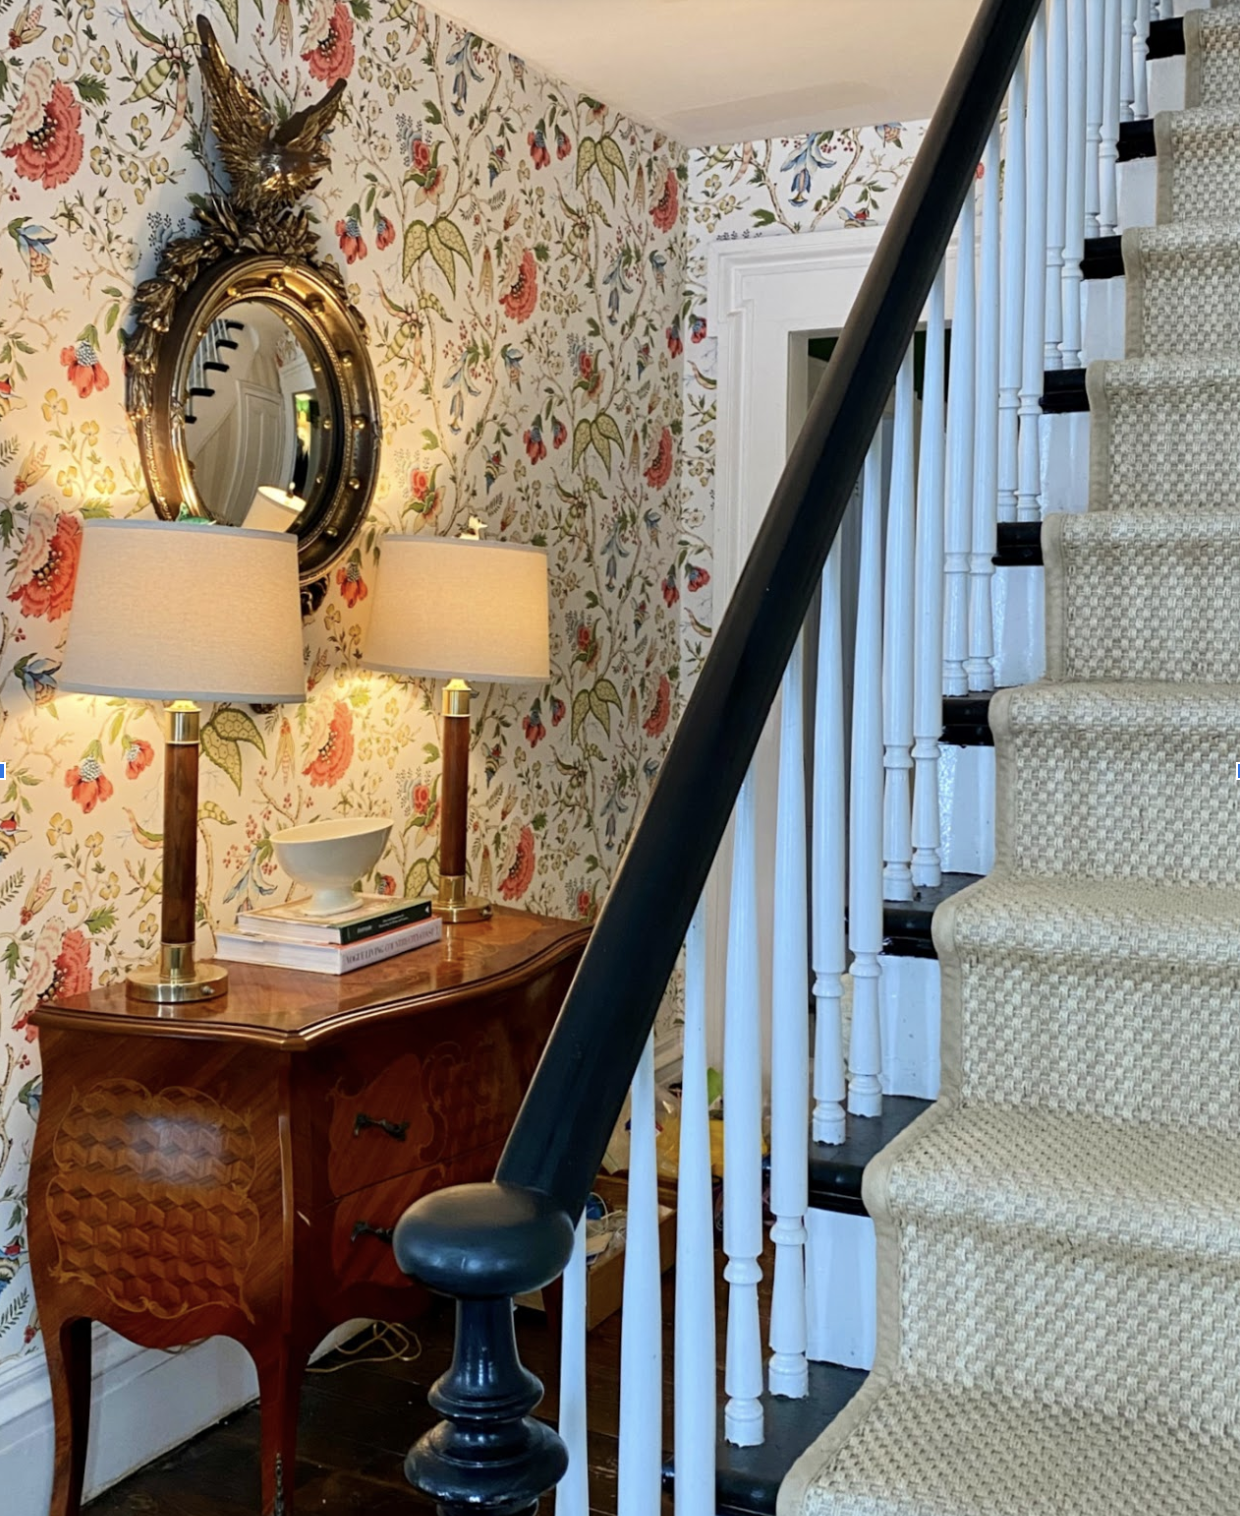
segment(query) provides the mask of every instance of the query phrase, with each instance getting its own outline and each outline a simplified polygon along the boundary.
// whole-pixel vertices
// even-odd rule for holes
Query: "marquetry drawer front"
[[[498,1141],[475,1150],[365,1188],[347,1196],[314,1219],[317,1228],[325,1217],[330,1217],[330,1287],[334,1292],[362,1284],[374,1286],[410,1285],[395,1263],[391,1247],[392,1233],[402,1214],[420,1197],[449,1186],[481,1182],[492,1179],[503,1145]]]
[[[506,1030],[498,1026],[484,1030],[468,1046],[446,1038],[424,1051],[386,1059],[378,1069],[363,1068],[342,1076],[330,1093],[328,1176],[332,1195],[343,1196],[391,1177],[417,1172],[441,1161],[445,1155],[467,1153],[506,1139],[536,1058],[536,1047],[514,1048]]]

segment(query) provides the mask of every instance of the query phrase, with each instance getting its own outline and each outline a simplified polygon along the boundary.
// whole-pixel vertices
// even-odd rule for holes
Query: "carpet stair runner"
[[[780,1492],[780,1516],[1238,1516],[1240,1490],[1240,784],[1240,372],[1240,5],[1187,16],[1188,110],[1158,117],[1159,226],[1124,235],[1129,311],[1126,360],[1092,365],[1088,378],[1094,432],[1089,515],[1046,521],[1048,678],[993,698],[990,717],[998,756],[997,863],[993,875],[940,906],[933,927],[943,976],[943,1097],[865,1170],[864,1197],[879,1237],[879,1352],[868,1382],[794,1468]]]

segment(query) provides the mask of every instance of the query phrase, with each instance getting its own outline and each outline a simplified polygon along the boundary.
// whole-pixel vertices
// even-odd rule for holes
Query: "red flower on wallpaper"
[[[668,677],[665,673],[660,678],[653,707],[642,727],[648,736],[659,737],[667,727],[671,712],[671,689]]]
[[[525,716],[522,723],[525,735],[532,749],[542,740],[546,737],[546,728],[542,718],[540,701],[535,699],[530,710]]]
[[[51,622],[58,619],[70,609],[80,552],[82,526],[80,518],[74,515],[55,513],[42,507],[30,518],[25,539],[14,568],[8,598],[19,603],[23,614],[28,617],[44,617]]]
[[[30,965],[12,1026],[14,1030],[25,1030],[26,1040],[34,1041],[38,1031],[28,1023],[30,1016],[41,1000],[50,996],[85,993],[91,986],[90,941],[78,927],[66,931],[62,920],[54,917],[45,924],[35,941]]]
[[[368,252],[362,231],[356,205],[347,216],[335,222],[335,230],[341,250],[345,254],[346,261],[349,265],[366,257]]]
[[[127,747],[124,755],[126,763],[126,774],[129,779],[137,779],[153,762],[154,752],[152,745],[141,739],[135,739]]]
[[[541,169],[549,165],[551,160],[545,137],[545,130],[540,122],[537,128],[527,134],[527,142],[530,149],[531,157],[536,168]]]
[[[326,731],[311,762],[303,771],[312,786],[335,785],[346,773],[354,753],[351,712],[346,703],[338,701],[334,706]]]
[[[385,249],[395,241],[396,231],[392,222],[380,212],[375,212],[375,238],[377,247],[381,250]]]
[[[15,171],[20,177],[41,183],[44,189],[54,189],[66,183],[82,164],[84,146],[81,124],[81,110],[68,85],[54,79],[50,62],[40,59],[30,67],[2,149],[5,156],[14,160]]]
[[[593,910],[593,899],[591,893],[587,890],[583,889],[578,892],[577,901],[577,916],[582,919],[589,919]]]
[[[710,573],[704,568],[691,563],[686,565],[686,579],[687,587],[690,592],[698,592],[710,583]]]
[[[661,588],[665,603],[669,608],[673,607],[678,603],[680,596],[677,580],[676,570],[673,566],[663,581]]]
[[[347,563],[336,571],[336,580],[346,605],[351,609],[368,596],[368,588],[362,576],[360,554],[355,551],[350,557]]]
[[[562,160],[568,157],[573,149],[570,137],[557,125],[555,131],[556,151],[557,159]]]
[[[671,478],[674,459],[674,444],[670,429],[665,426],[662,430],[653,459],[645,471],[645,478],[652,488],[661,489],[665,487]]]
[[[66,367],[68,380],[73,385],[81,399],[87,398],[95,391],[102,391],[108,388],[110,379],[99,358],[93,329],[89,329],[76,343],[61,350],[60,361]]]
[[[513,861],[500,885],[500,893],[506,901],[515,901],[524,896],[533,878],[535,863],[535,847],[533,830],[527,825],[521,828]]]
[[[651,209],[651,220],[660,231],[669,232],[675,225],[679,216],[679,190],[677,177],[674,169],[669,168],[667,174],[662,195]]]
[[[532,315],[536,307],[538,295],[536,262],[532,250],[526,249],[523,253],[515,280],[508,292],[501,297],[501,303],[509,316],[515,321],[524,322]]]
[[[301,56],[308,65],[311,75],[320,82],[331,84],[348,77],[354,67],[353,20],[348,6],[338,0],[318,0],[307,29],[306,39],[310,46]]]
[[[410,479],[411,500],[410,507],[416,512],[429,518],[435,514],[442,500],[443,491],[436,486],[435,478],[437,467],[428,475],[426,471],[416,467],[411,470]]]
[[[89,755],[65,773],[65,785],[71,789],[73,799],[87,815],[91,813],[99,803],[107,801],[113,794],[113,785],[104,772],[101,760],[97,756]]]
[[[376,892],[382,897],[395,897],[397,890],[397,880],[392,874],[381,873],[376,875]]]
[[[538,463],[547,456],[547,448],[543,440],[540,423],[536,417],[531,427],[525,431],[523,439],[527,454],[532,463]]]
[[[674,357],[682,356],[684,348],[679,314],[673,318],[672,324],[664,330],[670,355]]]

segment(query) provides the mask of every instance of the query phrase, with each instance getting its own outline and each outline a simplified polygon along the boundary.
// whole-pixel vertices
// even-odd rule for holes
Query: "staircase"
[[[459,1300],[457,1360],[434,1391],[443,1424],[410,1451],[408,1477],[445,1512],[525,1516],[554,1484],[559,1516],[586,1516],[583,1202],[631,1078],[632,1145],[621,1395],[619,1512],[648,1516],[668,1489],[678,1516],[1230,1516],[1240,1509],[1240,785],[1240,428],[1240,4],[1163,17],[1145,0],[986,0],[747,565],[493,1184],[439,1193],[407,1212],[394,1242],[402,1268]],[[678,1216],[674,1450],[663,1457],[651,1020],[683,938],[686,1000]],[[716,1399],[706,1035],[707,873],[729,821],[723,1250],[729,1297],[724,1398]],[[559,1436],[530,1418],[538,1392],[519,1366],[505,1299],[565,1273]],[[779,760],[770,1046],[761,1038],[755,748],[778,689]],[[1011,660],[999,606],[1045,577],[1046,677],[995,691],[994,670]],[[985,783],[994,750],[994,867],[984,880],[949,871],[961,789]],[[932,1104],[893,1049],[907,1023],[936,1012],[941,980],[942,1083]],[[861,474],[856,636],[846,647],[837,529]],[[1088,512],[1057,514],[1056,451],[1070,454],[1089,426]],[[1188,109],[1150,116],[1153,63],[1184,57]],[[1157,226],[1123,225],[1136,178],[1157,170]],[[1125,279],[1123,354],[1098,348],[1111,288]],[[820,587],[815,691],[805,699],[803,616]],[[925,325],[925,388],[915,411],[912,337]],[[760,1319],[759,1285],[773,1255],[770,1316]],[[769,1161],[763,1162],[764,1060],[769,1063]],[[894,385],[892,441],[875,428]],[[841,691],[852,658],[851,718]]]

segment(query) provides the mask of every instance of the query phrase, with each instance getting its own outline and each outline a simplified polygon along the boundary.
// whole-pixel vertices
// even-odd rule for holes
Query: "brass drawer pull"
[[[390,1244],[394,1235],[394,1229],[377,1227],[365,1221],[358,1221],[353,1225],[350,1242],[355,1243],[363,1236],[372,1236]]]
[[[360,1136],[363,1131],[371,1127],[381,1131],[394,1140],[405,1142],[410,1122],[394,1122],[372,1117],[364,1113],[359,1113],[355,1119],[354,1136]]]

